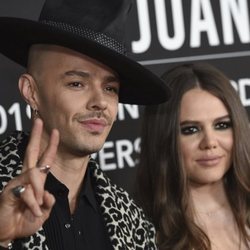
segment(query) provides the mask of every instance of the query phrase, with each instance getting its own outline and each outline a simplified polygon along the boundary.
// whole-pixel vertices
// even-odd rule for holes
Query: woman
[[[143,207],[156,226],[159,249],[183,250],[225,250],[241,250],[250,249],[250,234],[249,230],[250,214],[250,134],[247,114],[236,92],[225,75],[213,67],[206,64],[190,64],[175,67],[163,75],[163,79],[172,91],[172,96],[169,102],[155,106],[149,106],[145,108],[145,115],[143,125],[140,166],[138,168],[138,196]]]

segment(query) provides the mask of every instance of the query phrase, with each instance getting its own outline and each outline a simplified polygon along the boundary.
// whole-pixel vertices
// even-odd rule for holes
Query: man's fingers
[[[35,217],[39,217],[42,216],[42,212],[38,202],[35,197],[34,191],[31,185],[29,184],[24,184],[23,180],[19,179],[9,183],[5,188],[2,193],[1,196],[4,200],[3,201],[6,205],[8,204],[12,206],[17,206],[20,210],[21,211],[27,207],[29,208],[32,213]],[[21,192],[19,191],[22,190]]]
[[[59,134],[58,130],[54,129],[53,129],[51,134],[49,143],[47,147],[41,157],[39,161],[39,166],[37,167],[43,167],[47,165],[53,165],[54,160],[55,160],[57,149],[59,142]]]
[[[49,214],[52,208],[55,203],[55,199],[54,196],[47,191],[44,192],[43,201],[43,206],[42,204],[41,209],[44,215],[47,216],[45,215],[49,216]]]
[[[41,138],[43,129],[43,123],[41,119],[37,118],[34,122],[30,137],[29,143],[26,150],[24,161],[23,163],[24,167],[23,171],[36,166],[38,160],[40,149]]]
[[[59,134],[58,130],[54,129],[51,134],[49,140],[48,144],[42,155],[40,155],[40,147],[43,130],[43,123],[41,119],[35,119],[31,134],[29,143],[27,147],[25,155],[24,166],[22,174],[10,181],[4,190],[3,195],[9,205],[21,206],[20,208],[24,207],[28,208],[31,213],[35,217],[42,217],[39,219],[43,220],[46,219],[49,215],[52,207],[55,201],[54,197],[46,191],[44,189],[44,185],[50,168],[54,163],[59,142]],[[38,157],[40,157],[39,162]]]
[[[26,187],[23,185],[19,185],[17,186],[13,188],[12,187],[12,191],[11,189],[12,193],[15,197],[16,198],[20,199],[18,198],[20,198],[22,193],[26,190]]]
[[[43,203],[44,186],[46,178],[47,178],[47,174],[50,170],[50,169],[54,162],[56,156],[57,148],[57,147],[59,143],[59,133],[58,131],[54,129],[51,134],[49,143],[46,149],[41,157],[39,161],[39,166],[37,166],[38,174],[40,177],[39,178],[37,182],[37,178],[31,178],[31,183],[34,189],[35,193],[35,195],[40,205],[44,204]],[[37,174],[35,171],[34,174]]]
[[[41,210],[40,206],[37,201],[35,197],[35,195],[32,187],[30,186],[32,185],[27,185],[25,191],[21,194],[21,198],[22,200],[25,204],[30,210],[35,217],[41,217],[43,214]]]
[[[13,199],[10,200],[10,202],[16,202],[16,199],[24,193],[26,193],[26,189],[24,192],[22,188],[28,186],[32,187],[33,193],[36,199],[38,204],[41,205],[43,204],[44,186],[48,171],[49,166],[47,164],[46,168],[41,171],[41,169],[37,168],[33,168],[26,171],[17,177],[10,181],[3,191],[7,192],[6,196],[10,195]]]
[[[27,206],[28,206],[30,210],[35,217],[43,217],[44,219],[44,220],[48,218],[52,208],[55,202],[55,200],[54,196],[47,191],[44,191],[43,196],[43,205],[41,206],[38,204],[33,191],[32,187],[29,185],[28,185],[25,191],[22,195],[21,198],[26,205]]]
[[[49,172],[50,168],[53,164],[56,156],[57,149],[59,142],[59,134],[58,130],[54,129],[52,131],[47,148],[46,148],[38,162],[38,157],[40,153],[40,146],[43,127],[42,119],[35,119],[33,127],[29,144],[27,148],[24,162],[25,170],[30,170],[26,172],[23,171],[24,176],[28,176],[28,178],[26,177],[24,181],[28,184],[31,184],[34,191],[35,196],[40,206],[43,204],[44,185],[47,175],[45,175]]]
[[[47,166],[47,172],[43,171],[42,171],[38,168],[34,168],[30,170],[28,174],[29,174],[29,179],[28,183],[31,184],[32,187],[36,198],[39,205],[42,205],[43,203],[44,186],[47,176],[48,171],[50,167],[49,165],[45,165]]]
[[[33,195],[35,198],[39,206],[43,205],[44,187],[45,182],[47,177],[47,173],[49,172],[50,168],[53,164],[54,160],[56,156],[57,148],[59,141],[59,133],[57,130],[53,130],[51,134],[49,143],[42,156],[39,162],[39,166],[35,167],[33,164],[33,167],[29,168],[16,178],[9,182],[8,187],[6,187],[6,191],[9,190],[8,193],[12,193],[11,195],[13,199],[9,202],[15,202],[13,192],[13,189],[15,193],[17,198],[20,187],[30,185],[32,188]],[[42,123],[40,119],[40,121],[34,124],[34,129],[32,132],[32,138],[30,142],[29,146],[36,147],[38,151],[40,144],[40,139],[34,139],[35,135],[41,136],[42,127]],[[29,148],[26,155],[27,159],[26,164],[30,164],[29,162],[35,162],[39,153],[39,152],[35,150],[35,157],[29,155],[33,153],[33,148]],[[32,199],[32,204],[29,203],[29,207],[30,206],[34,205],[34,199]],[[30,193],[30,189],[28,192],[25,191],[24,193]],[[34,211],[39,211],[36,207]],[[21,191],[22,194],[22,188]]]
[[[54,196],[47,191],[42,189],[41,192],[42,199],[42,203],[37,200],[36,193],[34,188],[35,187],[30,184],[23,184],[25,183],[25,179],[23,178],[19,178],[14,181],[9,183],[5,188],[1,196],[3,198],[2,196],[5,196],[4,201],[5,203],[8,199],[13,205],[14,203],[17,205],[23,207],[23,208],[28,207],[30,211],[33,215],[35,217],[40,217],[42,216],[47,218],[55,202],[55,200]],[[39,171],[39,170],[35,168],[29,171],[35,172]],[[22,191],[18,192],[19,188],[19,186]]]

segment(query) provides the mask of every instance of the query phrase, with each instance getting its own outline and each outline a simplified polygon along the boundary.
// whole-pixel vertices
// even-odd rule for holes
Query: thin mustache
[[[77,114],[75,117],[76,119],[81,121],[89,119],[105,119],[108,125],[111,125],[113,122],[112,118],[108,116],[101,111],[93,111],[93,112],[86,114]]]

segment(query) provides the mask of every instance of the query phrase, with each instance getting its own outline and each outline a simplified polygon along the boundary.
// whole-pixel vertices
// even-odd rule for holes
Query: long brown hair
[[[205,250],[211,249],[210,240],[203,230],[194,222],[194,215],[187,209],[189,197],[189,190],[187,184],[187,176],[181,162],[180,148],[179,143],[179,123],[180,103],[183,95],[189,90],[198,87],[207,91],[220,99],[224,104],[228,110],[232,123],[234,139],[234,143],[232,159],[232,166],[226,174],[224,180],[226,193],[231,207],[240,233],[241,239],[245,242],[250,239],[246,231],[246,226],[249,227],[250,209],[250,198],[249,194],[250,188],[250,134],[247,113],[241,102],[237,93],[226,76],[220,71],[208,64],[184,64],[176,67],[165,73],[162,77],[172,91],[172,97],[168,102],[158,105],[145,107],[145,112],[143,120],[141,148],[141,157],[137,175],[137,198],[147,214],[152,219],[157,231],[157,240],[159,249],[184,250],[194,249]]]

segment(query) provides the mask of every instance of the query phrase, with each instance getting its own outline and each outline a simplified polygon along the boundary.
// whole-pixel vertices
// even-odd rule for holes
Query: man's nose
[[[88,102],[88,108],[91,110],[103,110],[107,108],[107,100],[103,89],[94,87],[96,88],[94,88],[92,89],[90,95]]]

